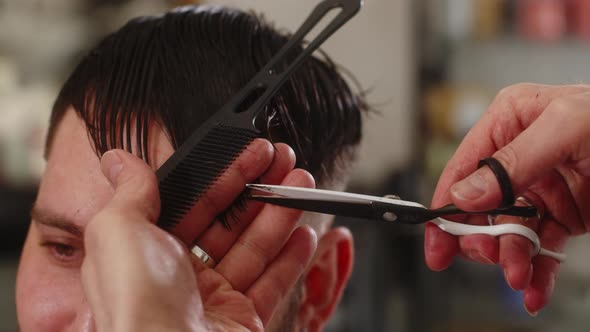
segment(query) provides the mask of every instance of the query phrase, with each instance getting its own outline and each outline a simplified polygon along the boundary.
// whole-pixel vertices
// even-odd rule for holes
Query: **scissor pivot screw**
[[[386,221],[396,221],[397,219],[397,215],[392,212],[385,212],[382,216],[382,218]]]

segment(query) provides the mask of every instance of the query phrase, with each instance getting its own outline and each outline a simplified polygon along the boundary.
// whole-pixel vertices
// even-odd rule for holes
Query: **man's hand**
[[[116,150],[105,153],[100,164],[103,172],[112,183],[115,193],[110,203],[88,223],[85,233],[85,257],[82,269],[82,279],[87,299],[92,308],[97,329],[102,331],[175,331],[236,330],[262,330],[272,315],[279,302],[301,276],[315,249],[317,236],[308,228],[299,228],[291,232],[299,216],[298,211],[273,207],[258,207],[259,212],[226,244],[229,249],[224,249],[224,257],[217,257],[217,269],[208,269],[188,251],[186,245],[154,224],[159,214],[159,198],[156,178],[152,170],[142,161],[124,151]],[[286,184],[312,186],[313,182],[309,174],[300,170],[286,171],[285,162],[292,164],[289,160],[274,157],[268,171],[280,169]],[[260,234],[255,230],[272,222],[277,222],[276,231]],[[255,266],[244,270],[238,275],[234,268],[240,262]],[[256,250],[247,244],[258,246]]]
[[[524,196],[544,212],[543,220],[529,220],[526,224],[539,234],[542,247],[560,252],[570,236],[587,232],[590,226],[590,88],[583,85],[565,86],[548,86],[528,84],[521,84],[507,88],[500,92],[485,115],[469,132],[441,175],[432,203],[435,208],[451,203],[466,211],[481,211],[497,207],[501,200],[501,192],[497,181],[490,169],[486,167],[476,170],[479,159],[491,156],[500,161],[508,173],[516,196]],[[545,306],[552,293],[560,263],[551,258],[543,256],[532,257],[532,247],[529,241],[516,235],[504,235],[498,239],[485,235],[475,235],[456,237],[442,231],[432,224],[428,224],[425,235],[425,252],[427,265],[434,270],[444,270],[458,253],[476,261],[489,264],[499,263],[502,267],[508,284],[516,290],[523,290],[525,308],[531,313],[535,313]],[[519,223],[518,218],[504,216],[496,218],[496,223]],[[461,220],[473,224],[486,224],[485,218],[474,216]]]

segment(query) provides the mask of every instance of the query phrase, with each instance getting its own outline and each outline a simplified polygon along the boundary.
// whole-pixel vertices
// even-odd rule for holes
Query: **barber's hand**
[[[556,251],[562,251],[568,237],[587,232],[590,226],[590,86],[579,85],[569,86],[550,86],[527,84],[519,84],[505,89],[500,92],[482,118],[469,132],[445,168],[437,186],[432,203],[432,207],[440,207],[450,202],[467,211],[480,211],[497,207],[501,201],[501,191],[495,176],[487,166],[476,170],[479,159],[491,156],[500,161],[508,173],[516,196],[524,196],[545,214],[541,220],[529,220],[525,225],[534,229],[539,235],[542,247]],[[527,239],[514,235],[506,235],[496,238],[485,235],[475,235],[456,237],[444,232],[432,224],[427,224],[425,236],[425,252],[427,265],[436,271],[447,268],[454,256],[460,253],[473,260],[490,264],[498,263],[502,266],[508,285],[517,290],[523,290],[525,308],[533,315],[544,307],[552,294],[560,263],[551,258],[543,256],[532,257],[532,245]],[[485,217],[465,217],[462,222],[474,224],[486,224]],[[496,218],[496,223],[519,223],[518,218],[504,216]]]
[[[225,249],[226,257],[218,258],[217,269],[209,269],[188,252],[186,245],[154,225],[159,213],[159,199],[156,179],[152,170],[143,162],[128,153],[119,150],[106,153],[101,164],[103,171],[114,187],[115,193],[111,202],[88,223],[85,233],[85,257],[82,269],[83,285],[99,331],[147,331],[262,330],[280,301],[296,282],[305,268],[315,248],[316,240],[314,233],[306,227],[292,231],[300,212],[287,209],[258,209],[250,222],[240,228],[239,238],[232,241],[219,241],[230,246]],[[314,182],[308,174],[300,170],[291,171],[291,157],[282,159],[272,155],[272,148],[265,147],[270,154],[267,174],[253,174],[276,182],[279,176],[288,184],[311,186]],[[238,258],[249,259],[253,253],[242,244],[253,244],[261,246],[251,261],[257,267],[243,270],[239,277],[235,276],[230,263]],[[276,221],[275,238],[269,238],[271,231],[261,235],[249,230],[271,222]],[[256,142],[251,145],[263,146],[269,142]],[[276,149],[289,152],[283,146]]]

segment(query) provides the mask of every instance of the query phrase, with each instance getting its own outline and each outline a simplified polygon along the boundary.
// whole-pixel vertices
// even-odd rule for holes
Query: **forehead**
[[[56,130],[48,157],[46,169],[41,182],[36,204],[39,209],[45,210],[73,221],[81,227],[109,201],[113,193],[111,186],[100,170],[100,160],[94,150],[85,126],[83,122],[73,110],[68,109]],[[149,144],[154,167],[158,167],[172,154],[173,149],[163,131],[158,126],[154,125],[150,127]]]

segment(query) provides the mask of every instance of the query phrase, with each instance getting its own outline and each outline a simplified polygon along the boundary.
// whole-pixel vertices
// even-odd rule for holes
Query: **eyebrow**
[[[62,230],[71,234],[77,237],[83,237],[83,232],[82,228],[77,225],[66,217],[60,216],[57,214],[41,209],[35,205],[34,205],[30,213],[32,220],[37,223],[50,227],[56,228]]]

